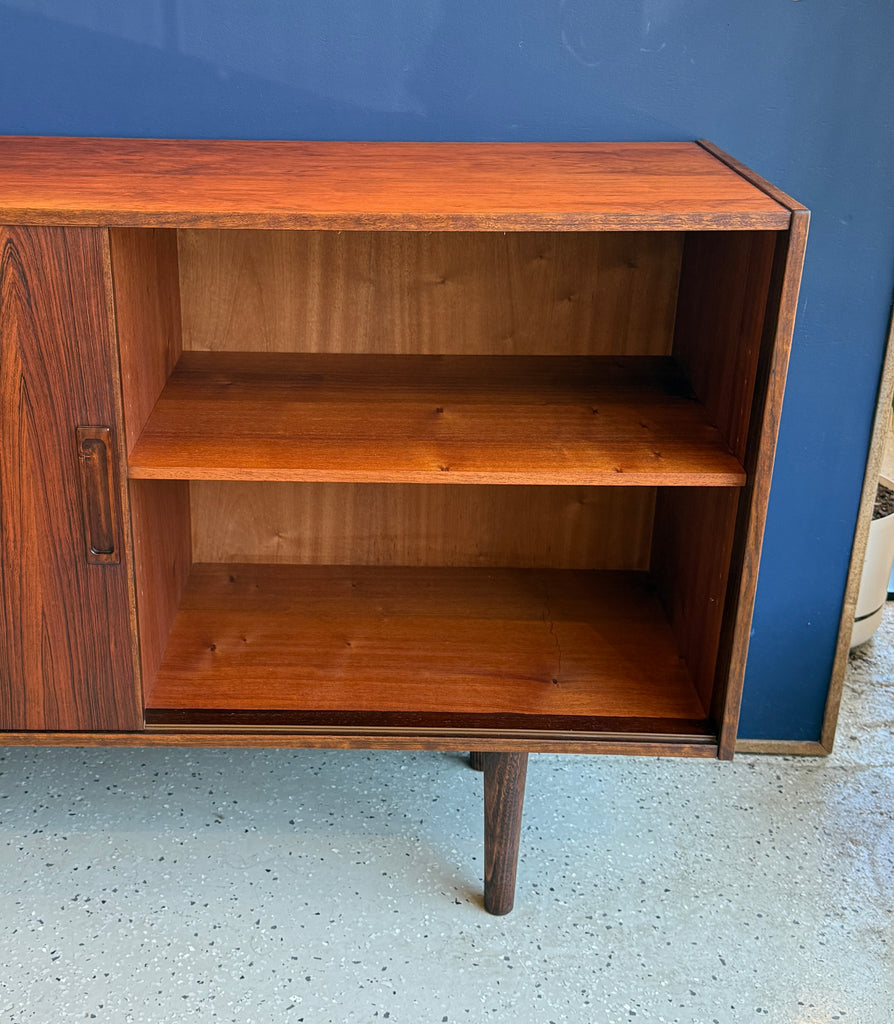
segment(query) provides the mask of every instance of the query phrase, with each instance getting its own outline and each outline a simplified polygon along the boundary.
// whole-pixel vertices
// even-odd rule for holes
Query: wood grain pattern
[[[655,526],[651,568],[675,635],[680,653],[686,663],[705,707],[712,707],[716,680],[716,665],[723,619],[739,493],[728,489],[702,488],[659,488],[656,505]]]
[[[229,728],[173,727],[152,724],[145,731],[128,733],[52,732],[0,732],[0,743],[7,746],[99,747],[179,747],[319,749],[391,749],[465,752],[473,744],[483,749],[559,753],[593,754],[619,756],[717,758],[717,744],[711,735],[657,737],[632,734],[610,736],[580,732],[569,734],[529,731],[511,735],[496,731],[454,729],[450,730],[374,729]]]
[[[669,355],[671,348],[683,235],[676,233],[558,233],[198,231],[179,231],[184,346],[185,350],[536,355]]]
[[[536,750],[731,757],[806,223],[800,206],[707,144],[370,144],[61,140],[0,138],[0,215],[22,224],[113,225],[111,232],[58,227],[2,230],[0,547],[5,620],[0,649],[0,725],[6,742],[66,743],[81,728],[83,743],[368,747],[474,750],[494,759]],[[126,557],[121,566],[70,563],[85,545],[77,485],[74,427],[110,425],[116,465],[128,450],[136,599]],[[142,727],[128,617],[136,603],[151,734],[115,732]],[[645,573],[583,572],[583,566],[646,564],[655,492],[660,492],[652,563],[666,612]],[[120,351],[123,423],[106,308],[112,295]],[[670,343],[698,401],[670,367]]]
[[[407,713],[434,714],[442,725],[452,716],[477,716],[481,729],[496,716],[529,718],[529,729],[548,716],[577,719],[576,727],[585,730],[593,717],[704,720],[705,714],[647,578],[639,574],[514,570],[194,565],[158,677],[146,694],[147,709],[206,709],[271,712],[367,713],[394,717],[393,726]],[[380,717],[373,724],[390,724]]]
[[[773,244],[771,265],[765,293],[755,293],[764,310],[758,357],[754,365],[755,386],[744,459],[749,473],[749,482],[739,497],[739,510],[731,559],[731,572],[723,624],[712,710],[721,725],[720,759],[729,760],[741,746],[736,738],[762,546],[785,379],[790,354],[810,215],[804,206],[708,141],[698,142],[705,150],[763,191],[771,199],[791,212],[790,229],[778,235]],[[743,750],[758,750],[761,741],[741,741]],[[827,753],[816,743],[818,749],[794,751],[798,753]],[[765,254],[758,256],[759,267],[767,259]],[[733,443],[733,451],[738,451],[740,444]],[[823,728],[823,742],[829,740]]]
[[[684,396],[664,361],[528,357],[348,356],[184,352],[128,461],[131,478],[422,483],[741,486],[745,476],[696,402]]]
[[[586,569],[645,570],[649,564],[655,495],[653,488],[617,488],[461,486],[430,487],[398,484],[317,484],[214,482],[190,483],[193,559],[198,562],[297,563],[335,565],[473,566]]]
[[[701,695],[717,720],[724,718],[730,678],[741,688],[754,592],[740,590],[743,579],[736,570],[747,558],[744,538],[750,529],[745,525],[754,500],[766,502],[771,477],[759,479],[763,451],[773,452],[777,427],[765,427],[766,374],[777,345],[787,348],[791,338],[776,334],[781,252],[788,244],[788,234],[765,232],[716,233],[699,232],[688,235],[684,247],[674,353],[711,420],[749,473],[745,491],[738,502],[718,494],[663,496],[655,519],[660,525],[654,565],[678,640]],[[743,597],[749,609],[747,621],[736,614]],[[750,531],[751,543],[760,547],[762,532]],[[732,746],[726,745],[724,756],[732,756]]]
[[[716,738],[712,723],[706,718],[685,719],[617,716],[589,716],[552,714],[541,716],[513,712],[485,713],[467,712],[461,709],[451,711],[275,709],[271,710],[206,708],[162,709],[148,708],[146,714],[147,726],[169,729],[196,728],[203,731],[228,730],[263,732],[328,732],[336,736],[359,732],[373,735],[388,733],[401,737],[414,734],[518,737],[535,738],[563,736],[578,739],[582,737],[631,741],[670,742],[713,742]]]
[[[807,208],[778,187],[774,185],[708,140],[700,139],[696,142],[701,148],[735,172],[781,206],[790,211],[804,213],[808,212]]]
[[[114,301],[120,363],[127,452],[131,452],[181,353],[181,320],[176,231],[115,229],[110,232],[110,252],[112,264]]]
[[[132,517],[133,555],[136,586],[136,614],[139,632],[141,669],[144,689],[150,687],[159,669],[192,563],[190,536],[190,506],[188,485],[181,481],[131,481],[129,486]]]
[[[112,443],[111,427],[78,426],[76,430],[76,437],[81,486],[81,501],[83,512],[85,544],[85,555],[89,564],[112,564],[120,562],[122,541],[121,534],[122,518],[118,500],[119,489],[116,478],[116,453]]]
[[[713,424],[717,426],[730,449],[740,460],[744,460],[753,402],[753,392],[765,321],[766,306],[777,236],[772,232],[702,233],[688,234],[684,247],[674,347],[674,353]]]
[[[109,232],[115,316],[121,372],[121,387],[128,453],[132,450],[182,351],[177,233],[171,230],[115,228]],[[129,497],[134,561],[136,619],[139,639],[142,679],[151,682],[157,672],[191,563],[188,485],[161,481],[151,484],[130,483]]]
[[[738,517],[731,561],[732,568],[728,590],[712,708],[721,727],[719,758],[731,759],[734,753],[761,552],[784,392],[810,216],[802,207],[792,211],[791,230],[777,237],[754,389],[754,407],[750,421],[746,457],[747,483],[740,496]]]
[[[0,727],[8,729],[111,730],[140,728],[142,719],[134,671],[126,557],[118,564],[88,565],[81,504],[76,427],[101,424],[112,428],[112,449],[116,466],[118,447],[105,284],[106,239],[102,230],[1,228],[0,243],[0,493]],[[111,527],[120,536],[120,521]]]
[[[0,218],[9,222],[154,227],[200,227],[449,230],[586,230],[787,229],[789,210],[695,143],[365,143],[149,140],[0,137]]]
[[[528,757],[527,753],[485,752],[484,757],[484,904],[487,911],[494,915],[505,915],[513,909]]]
[[[825,757],[832,752],[830,748],[819,742],[805,741],[790,741],[737,739],[734,753],[786,756]]]

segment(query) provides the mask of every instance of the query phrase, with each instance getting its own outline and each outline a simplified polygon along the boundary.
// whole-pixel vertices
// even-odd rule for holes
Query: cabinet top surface
[[[576,230],[786,229],[795,204],[737,164],[732,166],[698,143],[381,143],[0,137],[0,222],[28,224],[288,228],[347,230]]]

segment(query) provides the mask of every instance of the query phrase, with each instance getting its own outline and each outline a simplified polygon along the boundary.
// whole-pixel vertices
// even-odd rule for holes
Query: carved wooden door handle
[[[114,486],[113,459],[110,428],[99,426],[80,426],[76,432],[81,485],[87,561],[92,564],[117,564],[120,560],[117,541],[118,528],[117,502]]]

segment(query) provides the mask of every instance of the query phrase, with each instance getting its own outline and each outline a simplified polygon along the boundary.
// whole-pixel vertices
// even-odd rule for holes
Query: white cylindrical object
[[[870,639],[880,624],[887,596],[888,583],[894,561],[894,513],[871,522],[850,647],[854,647]]]

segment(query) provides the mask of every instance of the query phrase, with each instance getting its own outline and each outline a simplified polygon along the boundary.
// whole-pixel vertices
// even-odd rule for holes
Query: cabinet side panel
[[[670,352],[683,236],[679,233],[515,233],[183,231],[179,232],[184,348],[193,350],[553,355],[570,354],[624,354],[665,355]]]
[[[78,427],[110,427],[109,473],[116,473],[122,433],[115,412],[115,372],[109,328],[105,270],[106,238],[102,229],[0,228],[0,602],[0,728],[39,730],[127,730],[141,728],[142,716],[134,671],[127,560],[119,509],[104,527],[121,557],[90,565],[85,527],[92,517],[84,513],[76,434]],[[113,477],[107,493],[118,491]]]
[[[176,230],[115,228],[110,231],[110,245],[121,372],[127,452],[131,452],[181,352],[180,305]]]
[[[775,244],[756,377],[745,460],[747,482],[740,496],[727,605],[721,637],[715,693],[715,716],[721,720],[719,757],[729,759],[734,752],[762,545],[798,297],[809,223],[809,213],[802,208],[792,211],[790,232],[778,234]]]
[[[162,659],[191,565],[189,483],[181,481],[152,481],[132,480],[129,485],[133,535],[137,617],[140,641],[140,656],[144,697],[150,694]]]
[[[707,714],[712,711],[715,672],[724,611],[739,493],[737,489],[680,488],[661,488],[657,497],[652,569],[682,656],[687,664]]]
[[[254,483],[193,481],[191,486],[193,549],[195,562],[226,562],[364,565],[523,567],[577,569],[648,569],[655,488],[448,486],[304,483]]]
[[[674,355],[686,372],[695,392],[736,457],[744,462],[772,265],[777,237],[777,232],[696,232],[687,236],[684,247],[674,344]]]

